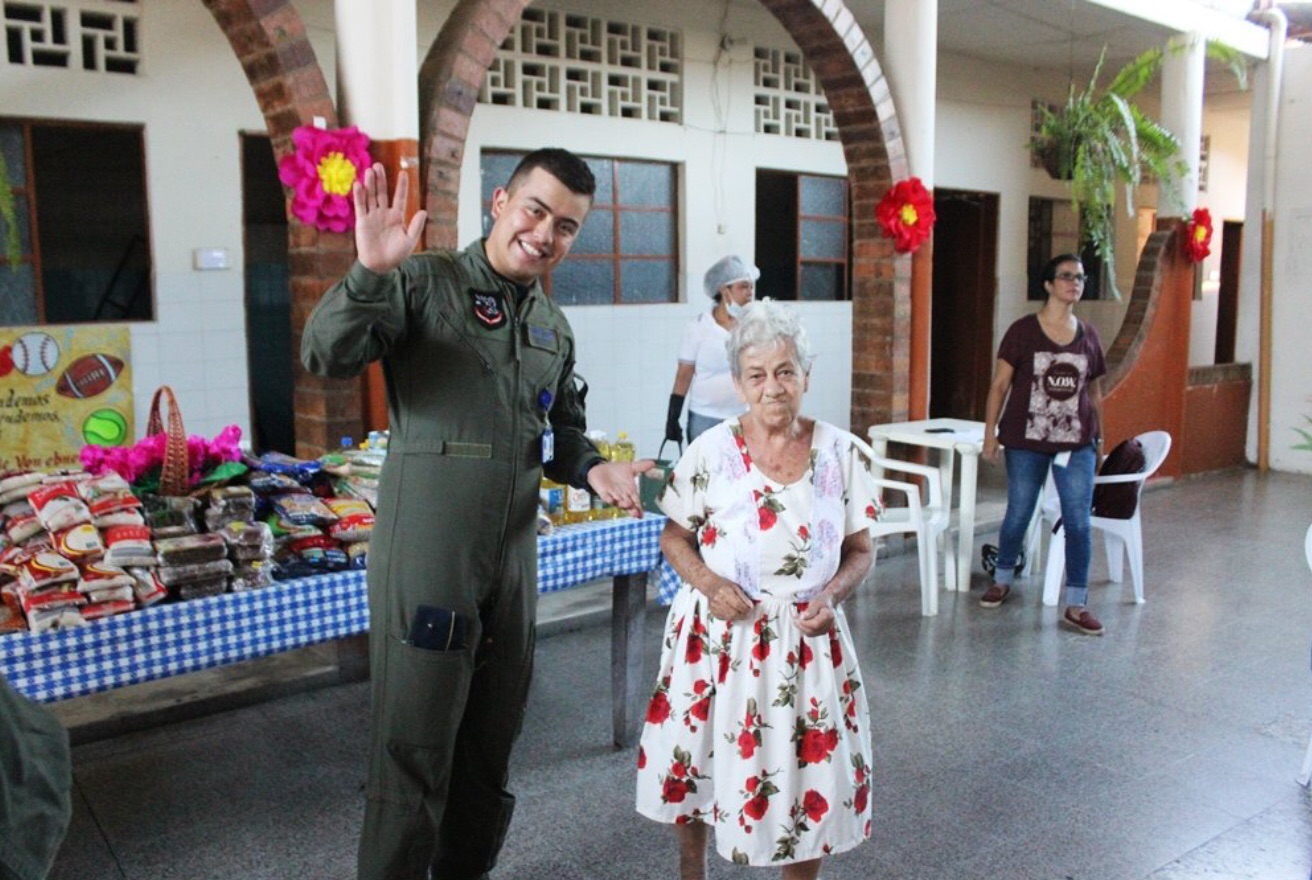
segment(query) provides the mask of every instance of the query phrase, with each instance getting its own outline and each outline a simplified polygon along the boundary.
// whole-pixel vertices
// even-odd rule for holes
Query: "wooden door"
[[[935,215],[931,319],[930,416],[983,420],[994,355],[993,327],[997,281],[998,194],[940,189],[935,191]]]
[[[1243,223],[1234,221],[1224,221],[1222,233],[1220,280],[1219,291],[1214,364],[1234,363]]]

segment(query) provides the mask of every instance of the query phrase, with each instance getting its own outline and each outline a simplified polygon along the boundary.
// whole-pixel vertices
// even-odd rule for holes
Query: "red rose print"
[[[865,510],[866,517],[871,520],[876,520],[878,517],[878,513],[874,504],[868,504]]]
[[[809,531],[806,525],[800,525],[798,528],[798,534],[800,538],[804,541],[809,540]]]
[[[832,665],[836,668],[842,664],[843,658],[841,645],[833,631],[829,632]]]
[[[649,705],[646,717],[646,722],[650,724],[662,724],[669,718],[671,711],[671,707],[665,692],[658,691],[653,697]]]
[[[645,751],[640,745],[638,752],[637,763],[638,769],[643,769],[646,765],[646,758]]]
[[[757,661],[762,661],[768,657],[770,650],[770,644],[763,638],[758,638],[752,649],[752,655]]]
[[[837,728],[831,728],[825,735],[825,746],[827,752],[831,752],[836,748],[839,738]]]
[[[809,819],[814,822],[818,822],[828,810],[829,806],[825,798],[817,791],[813,789],[807,791],[803,798],[802,807]]]
[[[686,767],[682,762],[676,760],[671,766],[671,776],[678,778],[685,778],[688,774]]]
[[[768,808],[768,798],[763,795],[758,794],[753,797],[744,804],[743,811],[745,815],[754,820],[759,821],[765,814]]]
[[[756,742],[754,737],[751,732],[745,730],[740,733],[737,742],[740,756],[745,759],[751,758],[754,754],[756,747]],[[754,789],[755,780],[749,780],[749,791]]]
[[[713,547],[718,537],[718,532],[715,526],[707,524],[702,530],[700,538],[702,546]]]
[[[800,644],[799,659],[799,664],[800,668],[805,669],[813,659],[813,651],[804,639]]]
[[[745,784],[745,790],[749,793],[754,793],[758,788],[761,780],[757,777],[749,777]]]
[[[725,651],[721,651],[718,658],[718,683],[725,683],[727,675],[730,669],[730,655]]]
[[[666,778],[663,786],[662,797],[665,802],[670,803],[680,803],[685,799],[689,789],[688,782],[671,776]]]
[[[797,754],[800,761],[807,764],[819,763],[828,757],[832,747],[828,745],[826,734],[818,729],[807,729],[797,743]]]
[[[777,520],[777,514],[769,507],[764,505],[758,508],[760,530],[766,531],[773,527]]]
[[[706,721],[708,717],[710,705],[710,697],[708,696],[693,703],[689,710],[690,715],[695,718],[702,721]]]
[[[694,664],[699,662],[703,656],[703,642],[701,638],[695,634],[690,636],[686,644],[685,655],[685,662],[688,664]]]
[[[854,811],[858,813],[863,813],[866,809],[868,801],[869,790],[869,786],[865,785],[861,785],[856,791],[853,804]]]

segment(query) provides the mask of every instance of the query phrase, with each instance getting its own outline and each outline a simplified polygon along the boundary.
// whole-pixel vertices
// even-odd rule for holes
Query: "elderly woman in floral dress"
[[[729,366],[749,412],[707,430],[683,454],[658,502],[668,518],[661,548],[683,581],[668,618],[661,668],[642,734],[638,759],[637,810],[652,819],[676,825],[682,880],[705,878],[708,834],[713,827],[717,852],[738,864],[781,866],[784,880],[813,880],[824,855],[848,850],[869,837],[870,733],[861,676],[840,604],[867,575],[873,560],[868,524],[878,515],[868,464],[844,430],[799,415],[811,360],[805,333],[790,307],[765,300],[748,306],[728,340]]]

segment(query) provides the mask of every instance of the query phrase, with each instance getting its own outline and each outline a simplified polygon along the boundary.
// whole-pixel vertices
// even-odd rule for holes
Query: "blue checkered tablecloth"
[[[368,614],[364,571],[349,571],[284,582],[259,590],[155,606],[95,621],[81,628],[37,634],[23,632],[0,636],[0,669],[18,691],[35,700],[54,701],[264,656],[368,630]],[[642,520],[622,519],[564,527],[538,541],[539,592],[553,592],[603,577],[651,571],[662,563],[658,541],[665,517],[647,514]]]

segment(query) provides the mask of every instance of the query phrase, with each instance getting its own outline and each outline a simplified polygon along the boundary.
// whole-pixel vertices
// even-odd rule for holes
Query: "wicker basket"
[[[166,385],[157,389],[152,399],[146,435],[166,434],[166,442],[164,458],[160,474],[158,494],[165,496],[183,496],[188,494],[189,484],[189,467],[187,449],[187,440],[180,411],[172,389]],[[168,405],[167,428],[161,414],[161,404],[165,400]]]

